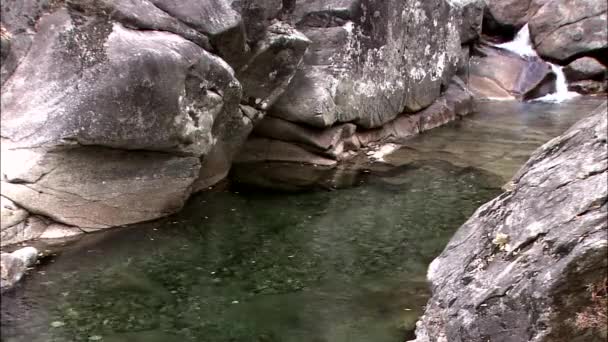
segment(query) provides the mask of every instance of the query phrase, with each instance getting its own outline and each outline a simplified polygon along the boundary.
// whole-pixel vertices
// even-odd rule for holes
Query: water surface
[[[497,195],[500,187],[539,145],[560,133],[596,105],[597,101],[583,98],[567,105],[495,103],[479,105],[480,113],[407,141],[404,148],[385,158],[387,164],[367,165],[366,169],[350,172],[352,186],[334,191],[315,191],[284,193],[226,187],[194,197],[182,213],[159,221],[87,236],[67,246],[56,256],[31,272],[23,283],[2,297],[2,341],[100,341],[317,342],[400,342],[409,337],[429,295],[425,280],[426,267],[439,254],[455,230],[483,203]]]

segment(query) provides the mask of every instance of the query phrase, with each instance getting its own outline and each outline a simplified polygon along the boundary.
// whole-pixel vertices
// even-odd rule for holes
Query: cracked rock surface
[[[539,341],[604,341],[606,337],[594,330],[578,330],[573,323],[576,315],[590,305],[591,299],[587,286],[603,279],[608,262],[606,258],[608,251],[608,205],[606,196],[608,192],[607,107],[605,102],[587,118],[580,121],[562,135],[552,140],[537,150],[506,187],[507,191],[482,207],[461,227],[442,253],[429,267],[428,278],[431,283],[432,297],[423,316],[417,326],[417,342],[442,341],[458,342],[463,341]]]

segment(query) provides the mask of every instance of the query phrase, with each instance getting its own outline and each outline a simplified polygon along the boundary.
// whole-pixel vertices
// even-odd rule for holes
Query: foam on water
[[[579,93],[569,91],[568,88],[566,78],[563,71],[563,67],[547,62],[556,76],[556,90],[555,92],[533,100],[534,101],[555,102],[559,103],[576,97],[580,95]],[[523,57],[539,57],[533,46],[531,40],[528,24],[526,24],[516,35],[512,41],[494,46],[511,51]]]

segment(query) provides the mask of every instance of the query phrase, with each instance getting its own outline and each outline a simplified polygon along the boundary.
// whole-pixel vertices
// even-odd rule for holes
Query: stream
[[[351,172],[352,185],[332,191],[273,192],[247,187],[225,186],[194,196],[181,213],[156,221],[85,236],[60,248],[55,256],[46,259],[15,288],[4,294],[1,306],[1,341],[6,342],[94,341],[155,342],[189,341],[212,342],[401,342],[413,337],[413,330],[430,294],[425,279],[426,267],[442,250],[455,231],[481,205],[501,193],[500,187],[516,172],[538,146],[561,133],[598,105],[601,99],[578,97],[562,104],[546,103],[487,102],[478,104],[477,113],[404,142],[403,146],[379,161]]]

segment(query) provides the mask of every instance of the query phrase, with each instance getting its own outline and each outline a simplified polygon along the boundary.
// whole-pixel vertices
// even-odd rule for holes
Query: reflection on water
[[[545,142],[561,134],[577,121],[597,107],[603,99],[599,98],[581,97],[565,103],[558,104],[534,102],[530,103],[512,102],[484,102],[477,105],[477,114],[466,117],[461,120],[436,129],[404,142],[404,148],[384,158],[390,165],[402,165],[417,160],[436,159],[445,160],[460,166],[472,166],[501,176],[506,183],[528,158],[532,152]]]
[[[401,342],[409,336],[428,296],[425,280],[426,266],[441,250],[453,233],[479,205],[498,194],[498,188],[538,145],[561,132],[577,118],[576,110],[592,104],[578,103],[572,112],[555,113],[541,105],[529,107],[487,107],[483,113],[405,142],[408,147],[384,158],[394,166],[383,164],[360,173],[352,172],[348,176],[356,186],[333,191],[316,191],[284,194],[256,191],[219,190],[195,196],[182,213],[169,218],[131,228],[90,235],[67,247],[50,262],[32,272],[22,284],[4,296],[2,303],[2,341],[105,341],[314,342]]]

